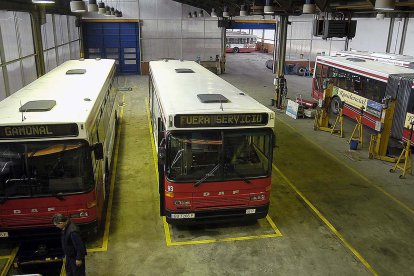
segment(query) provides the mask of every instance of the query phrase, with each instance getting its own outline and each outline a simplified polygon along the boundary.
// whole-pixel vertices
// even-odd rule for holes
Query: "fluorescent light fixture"
[[[247,6],[245,5],[241,5],[240,14],[240,16],[247,16],[249,15],[247,10]]]
[[[272,4],[273,4],[271,0],[266,0],[266,5],[264,7],[264,13],[267,14],[273,14],[274,12],[274,8]]]
[[[32,3],[37,4],[54,4],[55,2],[55,0],[32,0]]]
[[[70,3],[71,12],[80,13],[85,12],[87,11],[86,7],[85,2],[82,1],[78,1],[72,0]]]
[[[226,6],[224,6],[223,11],[223,17],[227,18],[230,17],[229,10],[228,12],[228,7]]]
[[[99,2],[98,7],[98,14],[104,15],[106,12],[105,4],[103,2]]]
[[[303,6],[303,14],[313,14],[317,11],[316,10],[315,0],[306,0],[305,4]]]
[[[96,0],[89,0],[88,8],[88,12],[98,12],[98,6]]]
[[[375,3],[375,7],[373,7],[377,10],[394,10],[395,6],[395,0],[376,0]]]

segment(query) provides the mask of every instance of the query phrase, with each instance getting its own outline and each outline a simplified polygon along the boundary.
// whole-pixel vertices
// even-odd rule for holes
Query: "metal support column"
[[[45,69],[45,65],[43,47],[41,32],[41,25],[46,23],[46,17],[44,7],[41,7],[40,10],[36,11],[32,13],[32,21],[33,37],[35,53],[35,57],[37,73],[37,77],[39,77],[45,74],[46,70]]]
[[[403,20],[404,20],[403,25],[402,33],[401,38],[399,50],[399,54],[401,54],[401,56],[404,52],[405,40],[406,40],[407,30],[408,26],[409,18],[408,16],[405,16]]]
[[[274,37],[273,57],[272,72],[274,74],[275,74],[276,66],[276,61],[277,55],[276,57],[276,52],[278,48],[278,24],[275,24]],[[263,31],[264,33],[264,30]],[[263,40],[264,42],[264,39]]]
[[[391,46],[392,42],[393,32],[394,27],[395,19],[393,16],[390,20],[390,22],[388,36],[386,48],[386,53],[390,53]]]
[[[226,54],[226,27],[222,27],[221,30],[221,62],[220,60],[221,66],[221,73],[223,73],[225,72]]]
[[[282,110],[282,99],[287,89],[286,84],[286,80],[284,77],[284,70],[286,54],[287,31],[288,21],[288,17],[289,16],[285,15],[280,16],[279,33],[278,45],[277,54],[277,65],[275,73],[275,107]]]

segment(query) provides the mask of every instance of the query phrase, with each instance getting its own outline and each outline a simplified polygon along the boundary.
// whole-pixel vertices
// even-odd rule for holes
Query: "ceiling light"
[[[315,0],[306,0],[305,4],[303,6],[303,14],[313,14],[317,11],[316,10]]]
[[[214,8],[213,7],[210,15],[212,17],[217,17],[217,13],[216,13]]]
[[[88,8],[88,12],[98,12],[98,6],[96,0],[89,0]]]
[[[110,16],[111,14],[110,8],[111,7],[107,6],[105,8],[105,16]]]
[[[378,10],[394,10],[395,4],[395,0],[376,0],[375,3],[375,9]]]
[[[273,14],[274,12],[274,8],[271,2],[271,0],[266,0],[266,5],[264,7],[264,13],[267,14]]]
[[[98,7],[98,14],[103,14],[103,16],[106,12],[105,5],[103,2],[99,2]]]
[[[241,5],[240,16],[248,16],[247,6],[245,5]]]
[[[86,12],[87,9],[86,8],[85,2],[77,0],[72,0],[70,3],[71,12],[81,13],[82,12]]]
[[[224,6],[223,11],[223,17],[230,17],[229,11],[227,6]]]
[[[55,2],[55,0],[32,0],[32,3],[37,4],[54,4]]]
[[[385,14],[383,13],[377,13],[376,18],[378,20],[383,20],[385,18]]]

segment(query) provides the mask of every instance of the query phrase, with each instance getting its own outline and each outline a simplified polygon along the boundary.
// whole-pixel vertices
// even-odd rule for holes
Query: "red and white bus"
[[[95,233],[102,219],[104,206],[109,190],[109,174],[113,153],[117,117],[116,90],[113,86],[116,69],[114,60],[72,60],[66,62],[0,102],[0,238],[14,238],[39,234],[43,235],[54,228],[51,220],[55,213],[63,213],[75,221],[83,232]]]
[[[273,130],[275,117],[275,113],[238,89],[195,62],[189,61],[166,60],[150,62],[150,76],[149,99],[152,127],[159,160],[159,186],[161,215],[165,215],[168,223],[175,224],[196,223],[235,219],[253,220],[265,217],[268,213],[271,184],[272,160],[272,153],[275,140]]]
[[[363,107],[363,124],[373,129],[379,124],[383,107],[382,102],[385,97],[396,99],[396,107],[394,115],[391,136],[396,139],[405,141],[409,139],[410,135],[410,123],[414,121],[414,64],[408,56],[403,59],[397,59],[402,56],[388,54],[388,59],[386,54],[379,55],[377,54],[372,55],[352,52],[342,52],[331,56],[317,56],[313,78],[312,97],[317,100],[323,99],[323,81],[327,78],[331,79],[334,85],[331,109],[334,113],[338,113],[339,107],[343,106],[343,114],[354,119],[358,117]]]
[[[252,52],[256,51],[256,48],[257,36],[249,34],[242,32],[226,32],[226,52],[241,53]]]

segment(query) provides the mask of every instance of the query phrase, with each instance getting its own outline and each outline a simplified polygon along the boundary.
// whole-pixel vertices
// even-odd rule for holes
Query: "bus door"
[[[327,79],[328,66],[318,63],[317,63],[315,67],[315,74],[313,79],[312,88],[312,96],[313,98],[318,100],[323,98],[323,82],[326,77]]]

